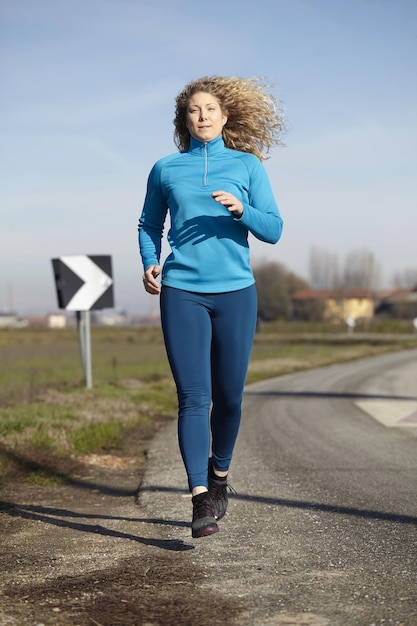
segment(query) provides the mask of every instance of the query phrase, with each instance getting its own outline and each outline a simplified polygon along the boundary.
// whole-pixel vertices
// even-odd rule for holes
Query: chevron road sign
[[[77,323],[80,342],[81,357],[86,386],[92,388],[91,348],[90,323],[90,310],[114,307],[113,298],[113,285],[111,256],[75,255],[70,255],[52,259],[52,263],[56,284],[59,307],[71,311],[76,311]]]
[[[58,303],[59,307],[71,311],[88,311],[92,309],[112,308],[114,304],[113,299],[113,285],[111,256],[89,255],[70,255],[52,259],[53,268],[56,284]]]

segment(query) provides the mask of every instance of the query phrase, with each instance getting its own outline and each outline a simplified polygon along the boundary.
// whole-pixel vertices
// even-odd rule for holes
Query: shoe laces
[[[221,484],[212,480],[210,483],[210,487],[209,491],[211,500],[223,500],[227,498],[227,490],[237,496],[236,490],[227,483]]]
[[[194,509],[194,517],[197,518],[209,517],[213,517],[213,511],[211,501],[208,497],[197,501],[193,503]]]

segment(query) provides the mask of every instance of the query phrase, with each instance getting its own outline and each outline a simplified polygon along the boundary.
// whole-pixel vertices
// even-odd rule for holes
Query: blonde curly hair
[[[202,92],[215,96],[219,102],[223,113],[227,114],[227,122],[223,129],[222,135],[226,147],[256,155],[260,160],[264,160],[274,145],[284,145],[280,137],[285,131],[284,115],[280,104],[270,93],[262,78],[257,77],[253,78],[225,77],[213,75],[201,78],[188,83],[176,99],[175,117],[173,121],[175,126],[174,141],[180,151],[189,150],[190,140],[190,134],[186,124],[187,120],[187,109],[189,100],[194,94]]]

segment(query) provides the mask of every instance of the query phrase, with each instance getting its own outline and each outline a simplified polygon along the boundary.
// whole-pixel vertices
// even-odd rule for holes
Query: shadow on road
[[[357,400],[355,399],[375,399],[384,400],[407,401],[417,401],[417,396],[411,396],[391,395],[358,393],[338,392],[328,392],[324,391],[320,392],[310,391],[255,391],[245,390],[245,396],[270,396],[319,398],[340,398]]]
[[[59,509],[52,507],[29,505],[22,505],[10,502],[0,502],[0,511],[12,517],[41,522],[68,529],[122,539],[128,539],[142,544],[159,548],[166,550],[179,552],[194,549],[194,546],[185,543],[181,540],[166,540],[151,538],[147,538],[131,534],[110,529],[97,524],[91,525],[78,522],[74,522],[61,518],[96,519],[112,520],[137,523],[163,524],[173,526],[189,526],[188,523],[180,521],[139,518],[122,517],[107,515],[99,515],[81,513],[64,509]]]
[[[90,524],[72,520],[97,520],[118,521],[177,527],[188,527],[189,523],[185,521],[154,518],[143,518],[86,513],[59,508],[39,505],[28,505],[2,501],[0,505],[1,512],[12,517],[35,521],[81,532],[86,532],[121,539],[127,539],[144,545],[156,547],[165,550],[179,552],[195,549],[193,545],[186,544],[181,540],[167,540],[144,537],[107,528],[99,524]],[[244,494],[234,494],[231,498],[247,502],[254,502],[279,507],[285,507],[330,513],[402,524],[417,526],[417,517],[397,513],[327,504],[323,503],[276,498]],[[148,486],[140,490],[140,492],[158,493],[156,492],[189,493],[184,489],[162,486]]]
[[[351,507],[314,502],[308,502],[244,494],[235,494],[230,496],[230,499],[261,503],[270,506],[285,507],[312,510],[330,513],[334,513],[362,518],[367,518],[404,524],[417,525],[417,517],[408,515]],[[172,492],[176,493],[181,492],[187,493],[186,491],[171,487],[159,486],[150,486],[141,488],[140,492]]]

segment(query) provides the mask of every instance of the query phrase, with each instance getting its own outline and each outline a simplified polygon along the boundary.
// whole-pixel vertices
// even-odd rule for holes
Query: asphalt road
[[[191,505],[176,439],[176,423],[158,436],[151,449],[148,470],[140,492],[140,502],[162,530],[167,539],[182,541],[186,549],[180,554],[194,567],[204,571],[204,587],[241,603],[242,613],[237,623],[242,626],[326,626],[417,625],[417,349],[284,376],[248,387],[245,394],[243,420],[229,479],[238,494],[230,499],[229,511],[220,524],[221,532],[208,538],[192,540],[189,527]]]

